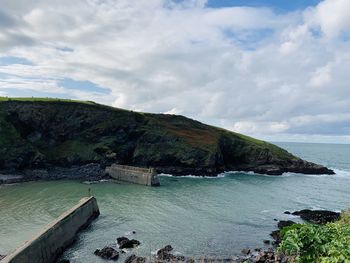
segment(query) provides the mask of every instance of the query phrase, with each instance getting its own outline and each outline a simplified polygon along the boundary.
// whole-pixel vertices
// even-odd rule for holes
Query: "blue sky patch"
[[[208,0],[207,7],[215,8],[228,7],[239,6],[262,7],[268,7],[273,9],[277,11],[282,11],[287,12],[307,8],[305,7],[313,6],[317,5],[322,0]]]
[[[16,64],[29,65],[33,65],[33,63],[26,59],[21,57],[10,56],[6,56],[4,57],[0,57],[0,66],[6,66]]]
[[[61,79],[63,80],[58,81],[58,85],[59,85],[67,89],[72,89],[88,91],[92,92],[96,92],[106,94],[107,94],[111,91],[107,88],[104,88],[97,85],[89,81],[79,81],[68,78]]]
[[[67,47],[57,47],[56,49],[63,52],[74,52],[74,49]]]
[[[260,46],[260,45],[264,40],[272,37],[274,33],[274,30],[269,28],[265,28],[267,29],[247,30],[242,30],[238,32],[237,31],[225,30],[224,33],[226,37],[230,38],[235,45],[244,50],[254,50]]]

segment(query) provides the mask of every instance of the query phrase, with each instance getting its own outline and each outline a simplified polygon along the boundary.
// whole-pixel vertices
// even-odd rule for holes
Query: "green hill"
[[[38,98],[0,98],[0,170],[15,170],[54,167],[66,167],[94,163],[98,163],[104,166],[116,163],[146,167],[151,166],[157,168],[158,172],[177,174],[213,175],[223,171],[240,170],[279,175],[285,172],[311,173],[318,174],[325,173],[329,174],[334,172],[325,167],[301,160],[284,150],[272,144],[233,132],[207,125],[185,117],[174,115],[139,113],[98,104],[88,101],[84,102],[80,101]]]

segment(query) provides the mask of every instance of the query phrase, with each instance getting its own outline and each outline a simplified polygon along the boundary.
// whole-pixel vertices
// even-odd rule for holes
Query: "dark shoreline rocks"
[[[279,229],[283,229],[284,227],[288,227],[293,225],[297,223],[296,222],[289,220],[284,221],[286,220],[284,220],[280,220],[282,221],[279,221],[277,225]]]
[[[258,248],[253,250],[250,249],[242,252],[245,256],[241,257],[235,261],[233,262],[246,263],[282,263],[293,262],[294,257],[285,255],[286,254],[275,252],[277,251],[273,248],[263,249]]]
[[[0,184],[9,184],[26,182],[31,181],[42,181],[65,180],[77,180],[92,181],[96,181],[104,179],[109,179],[110,177],[106,176],[104,169],[101,165],[94,163],[87,164],[78,166],[66,167],[52,167],[44,169],[36,169],[16,170],[12,170],[0,171]]]
[[[340,213],[327,210],[315,210],[303,209],[305,210],[296,211],[292,213],[292,215],[299,216],[304,220],[311,223],[318,224],[324,224],[332,222],[339,220],[340,216]]]
[[[277,225],[278,229],[271,232],[270,235],[273,239],[274,241],[271,243],[275,246],[277,246],[281,241],[281,237],[280,232],[283,228],[291,226],[295,224],[296,224],[296,222],[289,220],[280,220]]]
[[[114,179],[105,174],[104,168],[100,164],[94,163],[83,165],[77,165],[70,167],[53,167],[42,169],[33,169],[19,170],[13,169],[0,171],[0,184],[11,184],[35,181],[47,181],[66,180],[97,181],[104,179]],[[184,169],[174,167],[170,169],[158,168],[156,172],[160,173],[171,174],[175,177],[178,176],[188,175],[216,177],[221,173],[228,171],[223,170],[214,170],[217,172],[213,172],[209,170],[201,169]],[[260,174],[275,175],[277,176],[289,171],[278,170],[280,171],[277,173],[272,173],[268,170],[251,168],[253,169],[245,169],[229,170],[233,172],[237,171],[242,172],[254,172]],[[311,174],[335,174],[331,169],[328,173],[320,172],[321,173],[314,172]],[[285,214],[291,213],[286,210]]]

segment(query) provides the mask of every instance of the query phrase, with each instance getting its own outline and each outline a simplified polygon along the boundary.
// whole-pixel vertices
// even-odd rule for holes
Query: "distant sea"
[[[264,247],[263,240],[268,239],[270,232],[276,229],[276,219],[300,220],[298,218],[284,214],[286,210],[291,211],[308,208],[313,209],[326,209],[339,211],[350,207],[350,145],[291,143],[275,143],[302,158],[325,165],[335,171],[337,175],[307,175],[288,173],[278,177],[239,172],[221,174],[218,178],[202,178],[161,176],[161,187],[154,188],[131,184],[104,182],[91,185],[72,181],[34,182],[5,186],[0,186],[0,254],[6,254],[36,233],[41,228],[73,205],[91,189],[100,204],[101,217],[79,236],[78,242],[64,253],[64,257],[75,263],[106,262],[92,255],[95,249],[114,244],[117,237],[126,235],[141,241],[141,246],[135,249],[134,253],[144,256],[150,256],[158,249],[169,244],[173,246],[177,252],[187,256],[196,256],[227,257],[239,253],[244,247]]]

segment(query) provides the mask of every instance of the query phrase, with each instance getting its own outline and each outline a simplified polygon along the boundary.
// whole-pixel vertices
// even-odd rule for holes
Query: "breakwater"
[[[12,253],[5,257],[0,263],[54,263],[64,250],[74,242],[77,233],[89,225],[92,220],[99,216],[99,210],[96,199],[93,197],[88,197],[80,200],[78,204],[64,213],[54,221],[48,225],[34,237],[30,240],[26,241],[22,246],[18,248]]]
[[[159,179],[154,169],[152,168],[143,168],[130,166],[114,164],[106,168],[106,174],[117,180],[139,184],[149,186],[159,186],[160,184]]]

